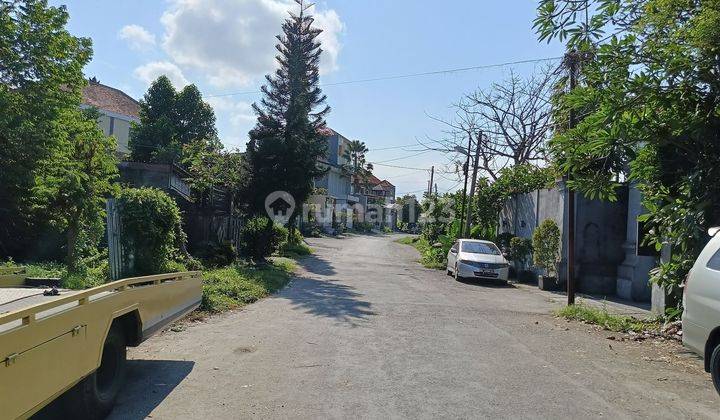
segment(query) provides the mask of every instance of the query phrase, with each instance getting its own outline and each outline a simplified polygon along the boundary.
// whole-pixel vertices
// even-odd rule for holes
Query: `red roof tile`
[[[83,104],[95,107],[99,109],[135,118],[139,118],[139,102],[123,92],[119,90],[99,83],[92,79],[83,90]]]

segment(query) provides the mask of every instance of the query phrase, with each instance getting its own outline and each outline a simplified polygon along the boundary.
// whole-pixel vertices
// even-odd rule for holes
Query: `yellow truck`
[[[123,383],[126,358],[126,346],[137,346],[155,332],[198,307],[201,299],[201,272],[174,273],[124,279],[81,291],[60,290],[46,287],[38,288],[37,282],[29,282],[21,269],[4,268],[0,275],[0,419],[28,418],[60,396],[60,405],[68,410],[68,418],[103,418],[110,412]]]

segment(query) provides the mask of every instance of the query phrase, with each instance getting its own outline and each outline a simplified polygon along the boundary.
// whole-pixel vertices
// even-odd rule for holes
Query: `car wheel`
[[[66,397],[66,410],[72,413],[72,418],[79,419],[105,419],[112,409],[116,398],[124,382],[126,366],[126,344],[124,334],[119,327],[113,326],[110,330],[104,344],[100,367],[72,388]]]
[[[720,393],[720,343],[714,349],[711,356],[710,363],[710,370],[712,378],[713,383],[717,392]]]
[[[458,270],[457,263],[455,264],[454,273],[454,278],[456,281],[460,281],[461,279],[461,278],[458,273]]]
[[[448,268],[446,271],[446,274],[449,276],[453,276],[453,272],[452,270]]]

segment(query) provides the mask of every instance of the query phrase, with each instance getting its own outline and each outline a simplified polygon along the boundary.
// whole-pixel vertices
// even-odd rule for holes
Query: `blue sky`
[[[194,82],[215,108],[221,137],[227,147],[243,149],[254,120],[249,105],[260,97],[256,94],[217,96],[232,93],[257,91],[263,80],[262,76],[273,69],[275,35],[280,31],[280,23],[289,4],[287,0],[173,0],[161,1],[53,0],[53,4],[66,4],[71,15],[69,28],[75,35],[92,37],[95,57],[86,69],[86,73],[137,98],[142,96],[151,80],[165,72],[177,86]],[[532,29],[536,2],[528,0],[485,1],[469,0],[448,0],[444,2],[413,0],[329,0],[316,2],[317,23],[325,29],[321,83],[331,83],[559,56],[563,53],[562,45],[539,43]],[[521,74],[529,74],[537,65],[521,64],[516,66],[373,82],[324,87],[332,112],[328,118],[329,125],[347,137],[364,141],[371,150],[368,160],[389,165],[423,168],[446,165],[448,158],[437,152],[418,154],[417,149],[386,149],[395,146],[414,144],[418,138],[440,138],[444,127],[427,116],[450,117],[452,113],[450,106],[465,94],[502,80],[511,68]],[[376,165],[375,174],[397,185],[398,194],[426,189],[428,172]],[[458,184],[453,175],[436,176],[439,191],[444,191]]]

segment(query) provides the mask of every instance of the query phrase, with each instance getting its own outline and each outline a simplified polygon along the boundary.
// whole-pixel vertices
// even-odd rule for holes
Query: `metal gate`
[[[119,205],[115,199],[111,198],[106,202],[107,220],[107,233],[109,260],[109,268],[111,280],[117,280],[123,277],[124,255],[121,238],[122,228]]]

